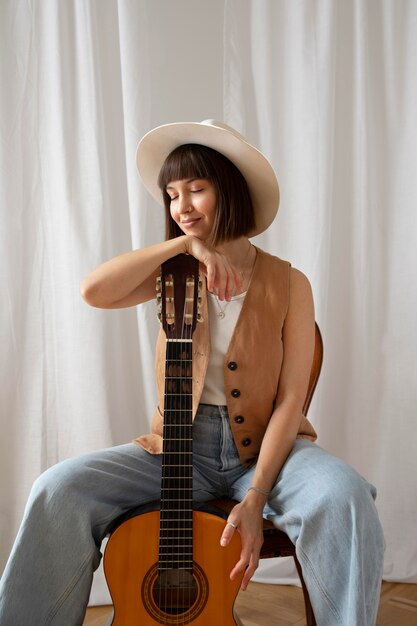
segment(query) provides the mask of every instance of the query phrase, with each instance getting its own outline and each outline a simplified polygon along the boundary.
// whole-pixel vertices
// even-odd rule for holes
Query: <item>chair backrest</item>
[[[323,359],[323,339],[318,324],[315,322],[315,344],[314,353],[308,388],[305,401],[303,407],[303,414],[307,415],[308,410],[317,384],[320,375]]]

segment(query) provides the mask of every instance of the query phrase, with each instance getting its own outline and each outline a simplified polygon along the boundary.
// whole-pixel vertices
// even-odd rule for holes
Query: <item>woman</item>
[[[382,533],[374,505],[375,489],[348,466],[315,445],[315,431],[302,414],[314,347],[314,310],[310,286],[305,276],[289,264],[254,247],[248,239],[268,228],[278,210],[279,192],[275,175],[267,159],[232,128],[210,120],[201,123],[169,124],[150,131],[138,144],[137,167],[148,190],[166,206],[167,241],[116,257],[93,271],[82,283],[83,298],[94,307],[112,308],[132,306],[153,299],[161,263],[182,252],[195,256],[205,277],[202,323],[195,332],[193,354],[193,495],[197,504],[224,495],[239,501],[230,514],[220,541],[225,546],[237,530],[242,540],[241,555],[230,576],[244,575],[241,589],[245,589],[257,566],[262,539],[262,516],[268,516],[278,528],[282,528],[295,543],[318,625],[366,626],[374,624],[378,605],[383,551]],[[115,519],[128,510],[159,498],[163,401],[163,338],[159,337],[157,349],[158,406],[153,419],[152,432],[128,444],[60,463],[46,472],[35,482],[18,537],[1,583],[0,625],[26,625],[28,613],[33,624],[82,624],[89,595],[93,572],[100,562],[100,543]]]

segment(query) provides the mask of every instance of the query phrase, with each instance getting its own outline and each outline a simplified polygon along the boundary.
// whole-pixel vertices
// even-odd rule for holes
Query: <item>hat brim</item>
[[[216,150],[225,156],[236,165],[246,180],[254,207],[256,227],[248,236],[254,236],[266,230],[275,218],[279,204],[279,187],[275,172],[266,157],[233,129],[214,125],[209,122],[173,123],[157,127],[146,134],[138,144],[136,155],[136,162],[139,173],[145,186],[151,194],[159,203],[163,204],[163,196],[157,182],[159,173],[166,158],[178,146],[189,143],[200,144]]]

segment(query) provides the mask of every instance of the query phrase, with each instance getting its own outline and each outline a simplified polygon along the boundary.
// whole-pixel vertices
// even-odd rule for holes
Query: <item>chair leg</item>
[[[311,604],[308,591],[304,580],[301,566],[296,555],[294,553],[294,559],[296,568],[299,575],[302,587],[305,605],[306,619],[307,626],[317,626],[315,618]]]

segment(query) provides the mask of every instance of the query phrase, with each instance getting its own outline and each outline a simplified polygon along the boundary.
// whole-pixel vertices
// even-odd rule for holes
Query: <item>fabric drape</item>
[[[386,536],[385,579],[392,580],[417,581],[416,501],[417,447],[414,434],[417,332],[413,322],[417,301],[415,285],[417,220],[415,167],[417,128],[416,120],[417,70],[417,6],[411,2],[288,2],[227,0],[225,22],[225,118],[251,136],[270,155],[281,182],[282,202],[280,216],[262,238],[262,245],[288,259],[307,274],[312,281],[316,305],[316,319],[323,330],[325,350],[324,367],[312,415],[322,446],[348,461],[379,488],[377,503]]]
[[[254,242],[306,272],[313,284],[317,319],[324,337],[326,361],[310,414],[322,446],[347,460],[378,488],[378,506],[386,537],[385,579],[417,582],[416,502],[417,448],[414,433],[417,331],[414,320],[416,305],[417,183],[415,172],[417,137],[417,5],[411,0],[358,1],[215,0],[211,2],[146,0],[4,2],[0,6],[0,232],[1,254],[0,361],[1,381],[0,559],[2,568],[16,533],[31,483],[42,470],[66,457],[127,441],[148,430],[155,399],[153,355],[157,324],[153,303],[121,311],[105,311],[89,308],[79,296],[79,280],[98,263],[127,250],[162,239],[163,215],[140,185],[133,162],[137,140],[156,124],[218,117],[239,129],[272,160],[281,185],[281,207],[275,224]],[[263,566],[259,579],[287,580],[287,572],[275,563]],[[104,581],[98,574],[92,602],[107,601]]]

